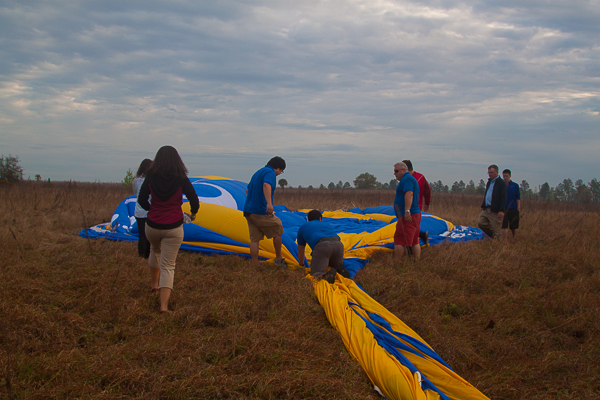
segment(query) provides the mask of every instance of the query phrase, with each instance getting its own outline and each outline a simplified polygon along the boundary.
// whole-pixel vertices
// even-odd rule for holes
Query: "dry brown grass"
[[[158,315],[158,298],[149,292],[149,280],[145,262],[137,257],[136,243],[82,240],[77,233],[81,228],[109,220],[118,202],[128,195],[118,184],[24,184],[0,189],[0,283],[0,398],[31,399],[62,398],[119,399],[123,398],[166,399],[194,398],[269,399],[283,398],[378,399],[359,364],[351,358],[315,298],[311,286],[300,271],[280,271],[267,265],[256,267],[238,257],[211,257],[183,252],[179,253],[171,316]],[[356,279],[368,293],[418,332],[454,369],[492,399],[596,399],[600,397],[600,350],[596,344],[600,329],[600,266],[599,255],[600,219],[598,208],[523,202],[522,225],[515,242],[479,242],[427,248],[420,262],[393,263],[390,253],[378,253]],[[276,202],[295,208],[337,209],[391,204],[393,192],[294,190],[276,191]],[[435,195],[432,212],[459,224],[476,225],[479,197]]]

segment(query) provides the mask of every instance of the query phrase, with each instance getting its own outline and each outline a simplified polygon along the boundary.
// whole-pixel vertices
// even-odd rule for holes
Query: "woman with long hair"
[[[147,216],[147,211],[142,208],[136,200],[136,202],[134,215],[137,222],[139,238],[138,239],[138,252],[140,257],[147,259],[149,258],[150,250],[150,244],[145,234],[145,227]],[[153,161],[149,159],[144,159],[141,163],[138,169],[135,177],[132,183],[134,194],[139,198],[139,192],[146,175],[146,173]]]
[[[189,217],[193,222],[199,209],[199,201],[196,193],[187,175],[188,171],[175,148],[171,146],[163,146],[158,151],[151,166],[146,173],[146,177],[141,187],[138,201],[142,208],[148,211],[146,226],[146,235],[151,245],[149,261],[152,291],[160,290],[160,311],[164,313],[169,312],[168,303],[172,291],[176,257],[180,246],[183,240],[183,230],[182,195],[185,194],[190,204],[190,213]],[[148,201],[151,195],[151,203]]]

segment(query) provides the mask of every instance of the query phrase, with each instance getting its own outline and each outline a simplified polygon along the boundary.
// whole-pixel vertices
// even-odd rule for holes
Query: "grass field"
[[[158,295],[151,294],[146,263],[137,256],[136,243],[85,240],[77,235],[82,228],[108,221],[119,202],[129,194],[118,184],[67,183],[37,184],[28,182],[0,189],[0,398],[15,399],[81,398],[91,399],[378,399],[366,375],[346,350],[336,330],[330,326],[302,270],[280,270],[266,264],[255,267],[239,256],[215,257],[179,252],[171,305],[175,312],[167,317],[158,313]],[[378,253],[355,278],[363,289],[420,334],[449,365],[491,399],[600,399],[600,241],[600,211],[597,207],[568,204],[523,201],[521,224],[516,241],[484,241],[425,248],[419,263],[406,258],[401,264],[394,263],[390,253]],[[292,209],[307,208],[333,209],[387,205],[393,202],[393,191],[379,191],[286,189],[276,191],[276,202]],[[480,200],[479,196],[434,195],[431,212],[456,224],[476,226]]]

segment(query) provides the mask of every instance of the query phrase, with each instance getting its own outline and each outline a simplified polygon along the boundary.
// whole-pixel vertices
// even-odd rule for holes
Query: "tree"
[[[564,181],[556,186],[555,191],[555,195],[557,200],[563,202],[573,201],[575,197],[576,190],[574,185],[571,179],[569,178],[562,180]]]
[[[37,182],[41,182],[42,178],[40,174],[36,174],[35,177],[35,181]]]
[[[377,178],[373,175],[366,172],[365,172],[356,177],[356,178],[353,182],[355,187],[358,189],[373,189],[377,187],[378,185]]]
[[[343,183],[340,179],[337,184],[335,186],[336,189],[343,189]]]
[[[592,201],[597,204],[600,204],[600,181],[599,181],[595,178],[589,182],[589,186],[592,196]]]
[[[522,180],[520,187],[521,197],[524,198],[531,198],[533,197],[533,193],[530,187],[530,186],[526,180]]]
[[[319,189],[326,189],[326,186],[325,185],[321,183]]]
[[[351,186],[349,182],[345,182],[343,186],[343,189],[351,189]]]
[[[451,191],[453,193],[462,193],[465,189],[466,186],[464,182],[461,180],[462,181],[458,182],[455,181],[452,186]]]
[[[479,183],[476,189],[476,193],[480,195],[481,195],[485,194],[486,184],[484,180],[482,179],[480,179]]]
[[[132,184],[135,177],[131,169],[128,169],[126,175],[122,181],[122,185],[130,192],[134,189],[133,188]]]
[[[539,195],[540,199],[545,200],[549,200],[551,190],[549,184],[546,182],[540,186]]]
[[[592,202],[592,193],[589,187],[580,179],[578,179],[575,183],[575,199],[578,203],[582,203],[587,204]]]
[[[390,179],[389,185],[389,189],[396,190],[398,183],[398,182],[395,178],[391,180]]]
[[[331,182],[328,185],[328,189],[335,189],[336,187],[335,183]]]
[[[470,180],[469,184],[467,185],[466,186],[464,192],[468,194],[475,194],[476,192],[475,184],[473,180]]]
[[[440,180],[436,181],[438,182],[434,182],[430,184],[430,187],[433,192],[443,193],[447,193],[449,192],[449,188],[448,185],[444,185],[442,181]]]
[[[23,168],[19,164],[19,160],[18,156],[13,156],[9,154],[9,156],[2,155],[0,158],[0,181],[5,179],[9,182],[20,182],[23,178]]]
[[[281,188],[283,190],[286,188],[284,187],[288,185],[288,184],[287,180],[283,178],[281,178],[280,180],[279,178],[278,184]]]

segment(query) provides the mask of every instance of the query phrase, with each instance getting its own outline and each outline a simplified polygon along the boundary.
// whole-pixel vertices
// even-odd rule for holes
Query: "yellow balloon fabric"
[[[425,346],[430,347],[422,338],[399,319],[374,300],[358,287],[354,281],[341,277],[338,273],[335,284],[330,285],[325,280],[315,281],[312,277],[315,292],[332,326],[338,330],[345,345],[352,356],[357,359],[373,383],[388,399],[419,400],[441,399],[440,393],[430,389],[423,389],[421,383],[421,373],[446,396],[451,399],[462,400],[466,399],[483,400],[488,398],[448,367],[424,353],[410,342],[405,341],[400,335],[387,332],[420,355],[404,350],[398,350],[420,371],[414,373],[379,344],[364,319],[376,324],[368,313],[377,314],[389,323],[392,331],[409,336],[420,341]],[[352,303],[361,307],[351,307]]]

